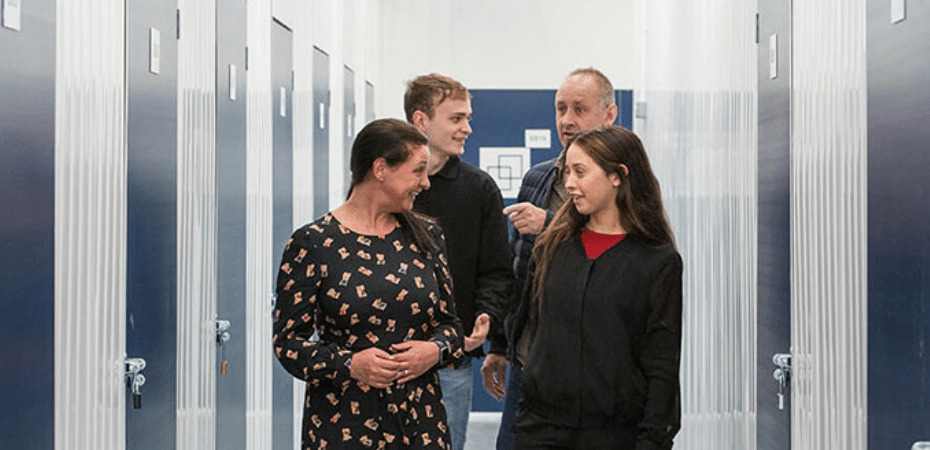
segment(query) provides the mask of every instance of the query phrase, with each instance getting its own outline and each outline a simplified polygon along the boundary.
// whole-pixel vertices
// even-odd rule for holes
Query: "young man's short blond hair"
[[[409,123],[413,121],[414,112],[419,110],[432,119],[436,107],[448,98],[457,99],[469,99],[470,95],[466,87],[458,81],[442,74],[432,73],[425,75],[421,75],[408,82],[404,100],[405,115]]]

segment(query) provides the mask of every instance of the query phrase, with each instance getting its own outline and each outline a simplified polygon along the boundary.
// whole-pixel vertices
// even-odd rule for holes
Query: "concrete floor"
[[[472,412],[469,417],[469,425],[466,440],[465,450],[495,450],[496,446],[496,440],[501,418],[501,413],[484,412]]]

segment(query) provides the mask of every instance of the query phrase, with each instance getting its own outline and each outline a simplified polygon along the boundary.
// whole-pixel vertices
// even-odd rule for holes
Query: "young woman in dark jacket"
[[[574,138],[565,154],[563,181],[572,200],[564,204],[546,230],[537,238],[527,282],[517,312],[510,320],[510,343],[529,342],[528,357],[523,373],[523,400],[515,427],[517,449],[672,449],[672,440],[680,427],[679,367],[681,342],[682,264],[662,205],[660,189],[639,138],[629,130],[612,126],[583,133]],[[526,323],[537,324],[529,330]]]

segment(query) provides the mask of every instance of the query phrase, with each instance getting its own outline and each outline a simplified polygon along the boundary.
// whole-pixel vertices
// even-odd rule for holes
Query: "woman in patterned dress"
[[[274,351],[279,361],[291,374],[307,383],[302,439],[304,449],[451,449],[437,369],[463,356],[461,327],[451,299],[452,283],[445,256],[444,238],[437,224],[410,211],[416,194],[429,187],[427,172],[428,151],[426,138],[411,126],[397,119],[375,120],[359,132],[351,153],[352,183],[347,201],[331,212],[294,232],[284,251],[277,280],[277,297],[274,315]]]

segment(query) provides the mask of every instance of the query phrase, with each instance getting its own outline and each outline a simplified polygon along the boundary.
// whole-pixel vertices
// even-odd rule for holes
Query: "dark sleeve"
[[[637,450],[649,450],[654,449],[671,450],[672,440],[680,428],[680,385],[679,376],[682,328],[682,260],[676,252],[672,257],[667,259],[652,282],[646,330],[639,353],[639,362],[647,383],[647,395],[643,418],[638,427]]]
[[[438,312],[433,319],[432,324],[435,330],[430,340],[437,343],[440,348],[440,359],[438,365],[442,367],[452,364],[464,357],[464,345],[461,322],[457,316],[453,299],[453,280],[447,260],[445,238],[437,225],[429,230],[433,233],[439,248],[434,260],[438,289]]]
[[[507,324],[511,316],[515,311],[520,293],[517,288],[515,268],[520,257],[518,246],[521,236],[512,225],[507,224],[508,217],[504,216],[506,228],[509,236],[508,241],[509,254],[507,259],[508,267],[508,271],[511,276],[511,286],[507,298],[505,308],[502,312],[502,321],[504,325],[495,329],[494,327],[490,330],[488,339],[490,343],[489,353],[506,355],[508,351],[508,337]],[[528,196],[526,192],[528,188],[527,183],[528,174],[523,179],[515,204],[527,201]]]
[[[510,265],[508,269],[512,275],[512,283],[506,307],[503,313],[505,326],[503,330],[492,329],[489,335],[490,346],[489,353],[505,355],[508,353],[509,339],[510,335],[509,324],[519,305],[522,287],[517,270],[525,263],[520,259],[525,256],[521,253],[520,242],[524,245],[528,244],[512,225],[508,225],[509,235]],[[523,177],[515,204],[519,203],[528,202],[532,194],[531,191],[537,188],[533,183],[537,182],[534,173],[535,168],[531,168],[529,172]],[[547,210],[547,224],[551,219],[550,214]]]
[[[352,352],[333,343],[313,339],[315,332],[315,320],[318,313],[317,297],[322,281],[318,249],[301,238],[302,231],[297,231],[286,245],[279,269],[276,286],[276,301],[273,316],[273,343],[275,355],[284,368],[292,375],[313,385],[318,385],[324,378],[338,383],[350,378],[348,363],[352,356]]]
[[[488,335],[493,344],[493,339],[504,339],[503,325],[509,306],[509,298],[513,275],[510,266],[512,258],[508,240],[506,219],[502,211],[503,201],[500,191],[492,180],[487,181],[484,191],[485,199],[482,203],[482,223],[478,253],[478,262],[474,295],[477,314],[486,313],[491,317],[491,328]]]
[[[554,212],[550,211],[551,210],[546,209],[546,218],[544,224],[544,228],[548,226],[552,221],[554,217]]]
[[[531,315],[535,315],[537,311],[532,298],[532,288],[535,278],[536,263],[535,258],[530,257],[527,269],[526,278],[523,283],[521,288],[517,289],[515,283],[511,293],[511,298],[512,308],[505,320],[505,339],[503,348],[492,348],[490,353],[501,354],[509,357],[515,355],[517,344]]]

